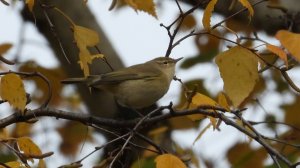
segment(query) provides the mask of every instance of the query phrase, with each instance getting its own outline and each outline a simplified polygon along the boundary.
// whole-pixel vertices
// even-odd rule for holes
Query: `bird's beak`
[[[184,58],[182,57],[181,57],[177,59],[174,59],[175,63],[176,63],[182,59]]]

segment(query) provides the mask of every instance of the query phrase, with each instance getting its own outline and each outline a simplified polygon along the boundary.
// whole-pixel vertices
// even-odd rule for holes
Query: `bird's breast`
[[[116,86],[114,90],[114,94],[117,100],[120,104],[124,106],[133,108],[138,109],[142,108],[147,107],[153,104],[166,94],[167,90],[168,92],[170,82],[166,80],[162,80],[155,78],[147,78],[149,79],[129,80],[121,83]]]

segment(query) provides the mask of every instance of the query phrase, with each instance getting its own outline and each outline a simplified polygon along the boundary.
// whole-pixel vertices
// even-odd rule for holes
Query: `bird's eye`
[[[164,61],[163,64],[165,64],[165,65],[169,63],[166,61]]]

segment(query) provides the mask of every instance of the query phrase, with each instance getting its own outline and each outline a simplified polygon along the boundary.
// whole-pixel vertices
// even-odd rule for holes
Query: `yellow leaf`
[[[146,147],[148,148],[146,149],[151,149],[149,150],[145,150],[144,151],[141,157],[142,158],[147,158],[156,156],[157,154],[151,151],[150,150],[157,150],[156,149],[154,146],[150,145]],[[133,167],[134,166],[130,167],[133,168]]]
[[[213,126],[213,130],[215,130],[217,126],[217,122],[216,118],[210,116],[208,117],[210,121],[210,122]]]
[[[150,131],[148,134],[151,136],[163,133],[168,130],[168,127],[166,126],[162,126],[160,127]]]
[[[202,22],[205,29],[208,30],[210,29],[210,26],[211,16],[214,9],[214,7],[218,0],[211,0],[208,4],[206,8],[205,9],[203,16]]]
[[[266,48],[270,51],[278,56],[285,62],[286,67],[288,67],[288,62],[286,53],[280,48],[276,46],[270,44],[266,44]]]
[[[52,92],[52,98],[49,104],[49,105],[54,106],[55,106],[62,103],[62,93],[61,95],[62,86],[60,82],[61,80],[66,78],[65,75],[65,71],[64,73],[63,67],[47,68],[41,66],[36,63],[37,62],[31,61],[26,61],[28,62],[23,62],[21,67],[19,67],[19,71],[30,72],[36,71],[41,73],[42,74],[47,77],[47,79],[51,82]],[[46,83],[42,79],[38,78],[24,78],[24,80],[30,80],[30,81],[35,83],[36,89],[35,87],[35,92],[31,93],[30,97],[32,100],[32,102],[43,103],[48,93],[48,87]]]
[[[204,105],[212,106],[216,106],[217,104],[214,100],[202,94],[198,93],[197,93],[193,96],[192,101],[190,107],[190,109],[196,108],[200,106],[206,106]],[[203,115],[199,114],[196,114],[187,116],[189,118],[193,121],[195,121],[205,118]]]
[[[11,73],[6,75],[5,75],[1,78],[0,93],[1,96],[3,100],[7,100],[11,106],[22,111],[23,112],[25,108],[26,102],[27,101],[26,94],[23,83],[21,79],[18,75]]]
[[[89,29],[88,28],[76,25],[74,25],[74,38],[76,42],[79,49],[88,47],[92,47],[99,43],[99,37],[97,32],[93,30]]]
[[[9,138],[8,132],[6,128],[1,128],[0,131],[0,140],[6,139]]]
[[[228,102],[226,96],[223,92],[220,92],[217,97],[218,97],[218,104],[222,107],[226,109],[228,111],[230,111],[229,103]]]
[[[84,72],[84,76],[86,77],[89,76],[90,72],[89,71],[89,67],[88,65],[92,63],[92,61],[96,58],[101,58],[105,57],[101,54],[93,55],[91,55],[87,48],[84,48],[80,50],[79,55],[79,59],[78,63],[79,63],[81,68]]]
[[[187,15],[183,21],[182,24],[182,30],[189,30],[195,27],[197,23],[195,18],[194,16],[190,14],[191,15]]]
[[[188,129],[196,127],[198,125],[194,122],[190,120],[192,119],[190,119],[186,116],[181,116],[183,117],[178,117],[170,119],[170,124],[173,130],[174,129]]]
[[[47,167],[45,161],[43,159],[39,159],[38,168],[46,168]]]
[[[78,122],[74,122],[76,121],[72,122],[68,122],[57,129],[58,132],[63,140],[60,145],[59,147],[61,151],[64,155],[75,155],[81,143],[85,141],[89,141],[89,142],[93,141],[92,132],[92,131],[87,128],[88,127]]]
[[[18,122],[20,123],[16,123],[14,129],[13,128],[11,135],[12,133],[12,137],[18,138],[20,137],[29,136],[31,133],[33,124],[31,123],[32,124],[25,122]]]
[[[267,157],[268,156],[266,151],[262,148],[256,149],[252,149],[248,143],[236,143],[228,150],[226,155],[230,164],[229,168],[230,167],[237,168],[254,168],[252,167],[259,168],[265,168],[265,160]]]
[[[258,72],[258,61],[255,54],[248,50],[240,46],[236,46],[226,51],[221,53],[217,56],[215,60],[219,68],[220,74],[223,79],[224,85],[224,89],[229,98],[232,102],[235,107],[238,107],[244,100],[251,93],[259,79]]]
[[[86,77],[90,74],[88,64],[91,64],[93,59],[97,58],[101,58],[105,57],[101,54],[92,55],[87,48],[87,47],[91,47],[96,45],[99,41],[99,38],[98,33],[90,29],[80,26],[74,25],[74,38],[80,51],[79,52],[79,59],[78,63],[80,64],[81,70],[82,68],[84,72],[84,76]]]
[[[294,126],[300,128],[300,120],[298,110],[299,112],[300,106],[300,96],[297,96],[296,100],[291,104],[289,104],[282,106],[282,108],[284,111],[285,112],[284,123],[286,123]]]
[[[296,60],[300,62],[300,49],[299,44],[300,38],[300,34],[293,33],[285,30],[281,30],[277,32],[275,37],[279,40],[284,47],[289,51]]]
[[[156,164],[156,168],[186,168],[186,165],[177,157],[171,154],[162,154],[164,155],[159,155],[155,160]]]
[[[24,154],[31,155],[41,155],[42,153],[39,147],[28,137],[21,137],[17,139],[17,141],[20,151],[23,151]],[[31,162],[33,162],[33,159],[30,159]]]
[[[125,0],[126,3],[130,6],[136,11],[138,10],[146,12],[151,15],[155,17],[156,19],[157,17],[154,1],[153,3],[153,0]]]
[[[12,46],[12,44],[8,43],[3,43],[5,44],[1,44],[0,47],[0,55],[3,54],[9,50]]]
[[[203,136],[203,135],[212,124],[210,122],[199,134],[196,138],[193,143],[193,146],[196,142],[197,141]]]
[[[134,161],[130,167],[131,168],[155,168],[155,166],[154,157],[141,157],[139,158],[135,161]],[[100,168],[104,168],[109,167],[109,163],[106,164],[108,165],[101,166],[97,166]],[[153,151],[152,154],[153,156]],[[107,162],[109,162],[108,160]]]
[[[91,58],[92,60],[98,58],[104,58],[104,55],[102,54],[94,54],[96,55],[91,55]]]
[[[193,96],[192,100],[192,104],[196,105],[197,106],[201,106],[205,105],[216,106],[217,104],[217,102],[216,102],[212,99],[200,93],[197,93]]]
[[[81,98],[79,94],[80,93],[74,93],[70,95],[65,98],[65,99],[72,110],[73,109],[78,109],[82,102]]]
[[[5,163],[5,165],[9,166],[11,168],[26,168],[26,166],[24,164],[17,161],[13,161]],[[0,168],[6,168],[4,166],[0,166]]]
[[[250,18],[254,15],[254,11],[251,5],[248,1],[249,0],[239,0],[239,1],[244,7],[248,9],[249,13],[249,18]]]
[[[27,5],[31,13],[33,11],[33,7],[35,2],[35,0],[26,0],[26,2],[25,2]]]

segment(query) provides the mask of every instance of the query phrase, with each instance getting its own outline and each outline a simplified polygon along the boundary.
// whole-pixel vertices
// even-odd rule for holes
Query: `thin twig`
[[[118,159],[123,152],[126,147],[130,141],[134,136],[138,129],[146,119],[147,119],[156,113],[161,111],[166,107],[161,107],[159,108],[154,110],[149,113],[138,121],[130,133],[130,135],[125,142],[122,147],[117,154],[113,159],[109,166],[109,168],[112,168],[117,159]]]
[[[271,155],[270,155],[272,159],[277,167],[277,168],[281,168],[280,164],[279,163],[277,158],[275,157],[277,156]]]
[[[111,65],[107,60],[105,56],[100,60],[103,60],[109,67],[111,71],[114,71],[114,69]],[[94,46],[98,53],[101,54],[102,54],[102,53],[98,46]]]
[[[260,122],[252,121],[248,121],[251,125],[266,124],[277,124],[284,125],[290,127],[295,130],[300,132],[300,129],[297,127],[287,123],[275,121],[258,121]]]
[[[89,125],[98,130],[104,131],[102,132],[108,133],[114,136],[118,137],[120,136],[119,134],[114,132],[100,127],[96,125]],[[130,142],[130,146],[131,145],[134,147],[150,151],[155,153],[159,153],[160,152],[144,147],[139,145],[132,142]],[[125,140],[127,139],[123,138],[121,139]]]
[[[50,28],[51,32],[58,43],[58,44],[63,55],[69,64],[71,63],[65,51],[61,41],[55,29],[55,27],[48,14],[46,10],[47,8],[48,10],[48,6],[44,4],[39,0],[40,1],[38,1],[41,8],[48,24]],[[53,8],[52,6],[51,8]],[[56,9],[55,7],[54,9]]]
[[[116,5],[117,4],[117,0],[112,0],[112,2],[109,8],[109,11],[113,10],[113,9]]]
[[[108,142],[107,142],[104,144],[98,147],[94,147],[96,148],[91,152],[79,160],[74,163],[80,163],[85,159],[87,158],[94,153],[99,150],[104,148],[105,146],[109,146],[108,145],[113,143],[130,135],[129,134],[128,132],[127,134],[125,134],[114,139]]]
[[[216,28],[227,21],[239,14],[248,10],[247,8],[244,8],[240,10],[224,19],[218,23],[211,27],[211,31],[212,30]],[[266,2],[270,0],[262,0],[257,2],[256,2],[250,5],[253,7],[263,2]]]
[[[1,55],[0,56],[0,61],[1,61],[6,64],[10,65],[14,65],[16,63],[5,58]]]
[[[290,146],[297,148],[300,148],[300,145],[291,144],[285,141],[274,138],[261,135],[261,137],[267,140],[268,140],[280,143],[285,145]]]
[[[183,11],[178,1],[179,0],[175,0],[177,6],[179,11],[180,11],[180,14],[183,14]]]
[[[159,154],[168,153],[166,150],[159,146],[154,142],[150,139],[142,134],[138,132],[135,133],[137,137],[138,137],[149,144],[156,148],[159,152]]]
[[[217,112],[212,113],[210,109],[218,109],[222,110],[222,108],[216,107],[214,108],[210,107],[200,108],[185,110],[175,111],[171,113],[166,113],[151,117],[152,114],[156,112],[169,107],[170,106],[165,106],[157,109],[150,114],[141,119],[135,119],[124,121],[117,120],[104,118],[94,117],[87,114],[67,112],[61,110],[57,110],[48,108],[29,111],[23,116],[17,113],[12,114],[12,115],[7,117],[0,120],[0,128],[4,127],[17,122],[26,121],[32,118],[42,116],[52,116],[58,118],[62,118],[81,122],[88,125],[93,124],[101,126],[108,126],[116,128],[123,127],[131,128],[134,126],[133,130],[129,136],[121,149],[115,157],[115,162],[118,158],[129,143],[131,139],[135,135],[136,129],[141,128],[147,125],[150,125],[157,122],[161,122],[168,119],[183,116],[194,114],[201,114],[212,117],[221,119],[225,123],[237,129],[252,138],[264,147],[270,155],[273,155],[287,165],[291,167],[293,164],[284,156],[277,151],[264,140],[261,136],[252,126],[249,122],[240,117],[245,125],[251,129],[251,132],[243,127],[239,125],[224,115],[223,113]],[[235,114],[239,114],[239,111],[232,111],[231,113]],[[35,113],[35,115],[32,114]]]
[[[176,1],[177,7],[179,8],[180,14],[169,26],[165,26],[164,24],[160,24],[160,26],[164,27],[167,31],[169,38],[169,42],[168,47],[165,54],[166,57],[169,57],[173,48],[174,48],[173,45],[175,38],[176,37],[178,32],[181,27],[184,20],[188,15],[192,13],[197,9],[204,4],[205,1],[200,1],[194,6],[192,8],[185,12],[183,12],[177,0]],[[177,24],[174,29],[172,33],[171,31],[171,28],[175,25],[176,22]]]
[[[271,146],[267,143],[265,142],[263,136],[255,129],[254,128],[250,123],[241,116],[237,115],[236,115],[242,122],[244,124],[250,129],[253,133],[252,133],[248,131],[244,132],[245,133],[249,136],[254,139],[266,149],[269,154],[270,155],[274,155],[280,159],[282,161],[289,166],[292,166],[292,163],[284,156],[277,151]]]
[[[1,1],[4,5],[9,6],[10,4],[4,0],[0,0],[0,3]]]
[[[289,85],[289,87],[290,85],[292,89],[295,89],[293,90],[297,92],[300,93],[300,89],[291,79],[287,73],[285,68],[281,68],[280,71],[282,75]]]

